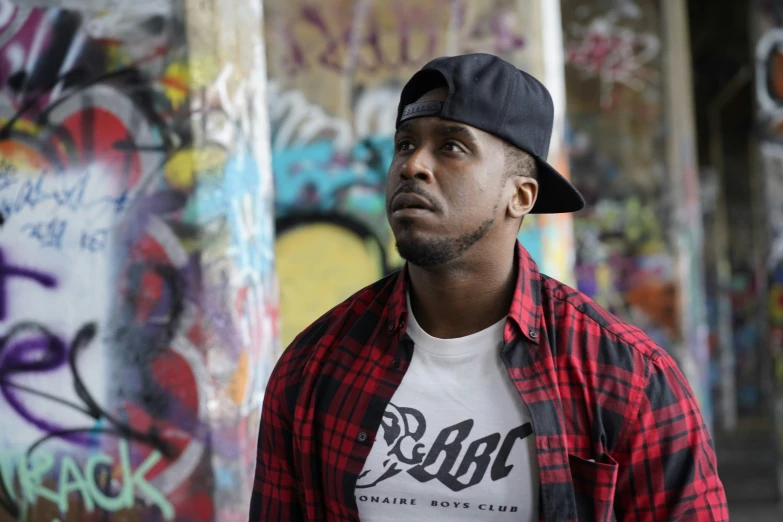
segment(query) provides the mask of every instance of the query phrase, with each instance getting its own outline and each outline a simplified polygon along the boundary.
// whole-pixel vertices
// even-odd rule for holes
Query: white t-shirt
[[[355,494],[361,522],[476,521],[515,521],[532,522],[538,520],[539,474],[529,413],[513,384],[500,357],[505,319],[480,332],[459,339],[437,339],[424,332],[415,320],[409,304],[409,325],[407,331],[415,345],[411,364],[386,410],[377,436],[357,484]]]

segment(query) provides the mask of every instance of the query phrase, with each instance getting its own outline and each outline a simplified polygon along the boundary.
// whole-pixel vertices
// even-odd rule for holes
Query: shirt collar
[[[517,324],[522,334],[531,341],[537,343],[539,338],[541,311],[541,277],[536,263],[522,245],[518,241],[515,256],[518,267],[517,281],[511,305],[507,316]],[[407,262],[399,273],[389,301],[389,332],[404,325],[407,319],[407,307],[406,300],[408,280],[408,269]]]

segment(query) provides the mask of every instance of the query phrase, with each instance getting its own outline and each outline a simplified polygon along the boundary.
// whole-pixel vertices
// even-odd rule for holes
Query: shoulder
[[[623,321],[603,308],[590,298],[581,292],[548,276],[541,274],[542,292],[542,305],[553,309],[558,326],[581,328],[597,333],[611,342],[601,344],[605,347],[612,347],[616,349],[627,349],[642,357],[648,362],[665,365],[670,364],[670,357],[668,353],[654,342],[640,329]]]
[[[286,388],[298,385],[309,363],[315,358],[329,351],[347,335],[353,336],[356,341],[362,342],[361,336],[369,336],[385,319],[387,305],[394,291],[400,273],[396,272],[360,290],[325,313],[299,334],[284,351],[273,370],[268,387],[274,389],[281,387]]]
[[[613,453],[638,435],[638,417],[654,405],[691,404],[685,411],[697,412],[698,407],[693,402],[693,394],[672,356],[652,340],[640,329],[623,321],[600,306],[584,294],[547,276],[541,275],[542,307],[550,338],[550,345],[559,365],[568,369],[559,384],[566,387],[581,386],[587,391],[588,403],[599,413],[594,422],[600,422],[605,435],[607,452]]]

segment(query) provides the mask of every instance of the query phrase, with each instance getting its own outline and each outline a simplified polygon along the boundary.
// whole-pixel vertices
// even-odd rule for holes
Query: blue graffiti
[[[350,150],[343,152],[336,150],[334,143],[326,140],[278,151],[273,154],[272,162],[275,181],[275,202],[278,215],[284,215],[295,209],[300,212],[321,212],[339,209],[350,209],[360,213],[373,215],[383,213],[385,206],[385,177],[394,152],[392,136],[377,136],[358,141]]]
[[[225,219],[228,224],[234,253],[233,258],[239,269],[246,269],[261,273],[268,273],[273,269],[274,229],[268,217],[272,203],[271,198],[265,195],[258,164],[254,156],[242,147],[226,164],[223,176],[209,176],[199,181],[194,196],[189,201],[184,211],[184,220],[205,227],[212,222]]]
[[[21,228],[29,237],[38,241],[39,245],[43,248],[62,249],[62,241],[67,229],[68,223],[64,220],[54,218],[48,221],[28,223],[24,224]]]
[[[541,263],[543,259],[542,236],[542,231],[540,226],[537,223],[532,226],[527,225],[522,227],[518,235],[519,240],[531,256],[537,263]]]
[[[80,242],[80,249],[93,253],[102,251],[105,249],[108,242],[109,234],[109,230],[105,228],[90,231],[84,230],[81,235]]]
[[[274,230],[268,215],[271,211],[270,206],[274,203],[263,192],[262,181],[257,160],[251,153],[236,155],[227,163],[223,189],[228,202],[228,217],[233,245],[238,248],[234,259],[239,269],[268,274],[273,268]]]
[[[0,191],[2,191],[16,183],[16,180],[14,176],[8,172],[0,171]]]
[[[129,195],[127,190],[123,191],[116,197],[107,196],[92,198],[87,197],[87,190],[92,178],[92,174],[88,172],[74,178],[66,179],[62,173],[42,173],[36,176],[28,176],[22,177],[7,173],[3,174],[0,180],[0,212],[7,218],[26,210],[34,211],[40,205],[48,203],[75,213],[101,207],[112,209],[115,213],[121,213],[126,207],[129,201]]]

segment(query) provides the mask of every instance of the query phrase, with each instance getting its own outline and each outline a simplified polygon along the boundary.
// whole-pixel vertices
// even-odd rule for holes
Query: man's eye
[[[446,150],[452,152],[458,152],[462,150],[460,146],[457,143],[453,142],[446,142],[443,146],[444,150]]]
[[[412,147],[412,143],[406,140],[402,140],[397,143],[396,148],[398,152],[406,151],[410,150]]]

